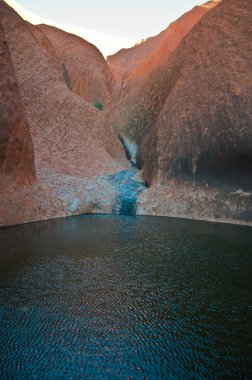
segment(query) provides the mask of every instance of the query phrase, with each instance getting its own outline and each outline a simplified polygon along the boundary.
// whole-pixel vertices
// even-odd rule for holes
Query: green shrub
[[[93,104],[93,106],[97,108],[102,111],[104,108],[104,104],[102,102],[98,101],[94,101]]]

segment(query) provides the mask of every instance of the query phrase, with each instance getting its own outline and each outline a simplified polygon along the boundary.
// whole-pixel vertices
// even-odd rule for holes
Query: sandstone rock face
[[[108,128],[104,131],[100,128],[99,124],[102,117],[101,112],[69,90],[62,76],[61,70],[51,58],[47,48],[38,44],[32,29],[10,8],[3,2],[1,2],[2,21],[12,58],[21,94],[26,110],[35,150],[36,167],[48,167],[63,171],[69,174],[76,173],[80,175],[96,175],[95,161],[100,161],[100,153],[104,158],[99,165],[99,169],[109,163],[112,167],[116,165],[104,147],[104,140],[108,139],[108,145],[115,153],[114,144],[118,149],[118,156],[123,159],[124,153],[113,131]],[[88,159],[89,165],[84,161]]]
[[[155,124],[150,134],[149,143],[156,141],[157,157],[157,168],[167,175],[185,175],[189,174],[224,179],[225,174],[229,177],[233,175],[238,184],[246,187],[246,183],[238,183],[240,174],[245,180],[251,175],[252,131],[252,104],[250,100],[252,95],[252,69],[251,18],[252,5],[250,1],[224,0],[217,7],[207,14],[187,36],[174,53],[166,67],[157,72],[150,81],[150,89],[146,97],[152,96],[151,89],[155,83],[159,83],[160,96],[157,102],[158,113]],[[152,167],[153,161],[147,147],[145,157],[146,167]],[[216,28],[211,27],[216,24]],[[148,168],[146,174],[148,178]]]
[[[31,186],[2,186],[0,190],[0,226],[31,221],[91,212],[112,212],[121,209],[119,200],[121,196],[131,199],[131,188],[137,188],[137,214],[163,215],[238,223],[252,224],[252,60],[251,29],[252,5],[250,0],[224,0],[214,8],[217,2],[208,2],[202,7],[197,7],[179,20],[175,29],[166,29],[167,35],[173,36],[168,45],[165,32],[160,35],[160,49],[151,41],[137,48],[132,68],[137,79],[127,82],[132,91],[124,91],[123,98],[114,105],[113,79],[106,63],[93,47],[78,38],[45,26],[35,27],[24,21],[1,0],[0,9],[1,20],[10,55],[6,53],[6,43],[1,39],[2,60],[1,71],[1,105],[5,103],[4,112],[0,114],[8,128],[0,128],[0,142],[1,146],[0,167],[5,178],[9,175]],[[105,101],[106,109],[102,112],[92,106],[92,100]],[[34,147],[37,182],[31,183],[35,178],[29,130]],[[125,156],[125,149],[129,159],[143,170],[132,172]],[[99,93],[92,81],[92,69],[99,77]],[[90,60],[86,72],[81,65],[85,55]],[[29,127],[28,131],[22,103],[25,111]],[[15,81],[15,74],[20,92],[20,98]],[[12,158],[19,164],[16,170]],[[141,172],[149,188],[143,183]],[[80,84],[76,83],[79,74],[81,78]],[[151,56],[153,65],[148,64]],[[148,68],[138,70],[140,66]],[[104,99],[92,99],[99,96]]]
[[[193,26],[212,8],[220,1],[209,1],[201,6],[197,6],[169,25],[166,29],[156,36],[149,38],[140,44],[128,49],[123,49],[113,55],[107,57],[107,60],[117,80],[124,80],[127,88],[130,89],[134,88],[145,81],[147,76],[156,68],[163,64],[167,58]]]
[[[237,224],[243,224],[252,226],[251,213],[252,215],[252,192],[246,192],[241,189],[234,191],[221,191],[219,187],[207,185],[207,182],[197,182],[187,181],[176,178],[176,179],[157,181],[147,190],[140,195],[137,205],[137,210],[138,214],[169,216],[171,217],[192,219],[214,221]]]
[[[117,136],[110,127],[103,123],[103,113],[69,89],[62,76],[61,66],[52,45],[45,34],[41,30],[34,31],[34,27],[23,21],[5,2],[1,0],[0,5],[1,20],[13,63],[21,96],[27,117],[34,147],[36,172],[38,180],[37,185],[27,189],[17,189],[13,192],[6,188],[1,195],[0,218],[0,224],[4,225],[59,216],[63,216],[100,210],[102,212],[111,211],[114,192],[106,179],[100,181],[99,176],[108,175],[128,166],[124,150]],[[19,152],[15,147],[13,155],[14,159]],[[29,139],[24,148],[29,149]],[[91,67],[95,67],[96,61]]]
[[[174,22],[166,29],[165,33],[165,37],[158,45],[153,53],[140,65],[133,71],[127,80],[127,86],[128,90],[136,88],[140,84],[145,82],[150,74],[157,68],[164,64],[169,56],[193,27],[207,12],[218,4],[218,2],[211,1],[201,6],[197,6]]]
[[[34,155],[32,142],[28,128],[28,123],[24,111],[11,58],[1,22],[0,23],[0,187],[7,186],[11,186],[13,182],[19,185],[30,185],[34,182],[35,178]]]
[[[130,48],[126,49],[122,49],[116,53],[107,57],[107,61],[117,81],[126,80],[132,73],[135,70],[154,52],[157,47],[165,38],[165,31],[162,31],[160,34],[154,37],[151,37],[144,41]]]
[[[104,103],[105,107],[109,106],[113,103],[115,95],[115,81],[109,67],[100,51],[92,44],[72,34],[67,33],[54,27],[43,25],[37,26],[48,38],[52,44],[56,55],[60,62],[63,77],[71,90],[91,104],[95,101],[100,101]]]
[[[226,219],[228,214],[230,219],[252,219],[252,65],[251,23],[252,7],[251,1],[223,0],[219,5],[212,9],[196,24],[168,58],[164,65],[153,72],[146,83],[138,87],[134,94],[121,101],[112,115],[112,123],[123,134],[138,143],[138,162],[143,169],[144,179],[152,188],[142,195],[145,206],[141,208],[142,212],[162,214],[162,206],[167,209],[163,213],[169,215],[177,215],[176,206],[183,197],[185,205],[179,215],[197,215],[197,209],[202,208],[201,217]],[[194,203],[194,207],[189,207],[188,196],[173,198],[169,194],[166,207],[162,196],[157,208],[157,194],[167,194],[173,180],[179,181],[177,186],[178,192],[186,182],[192,183],[191,192],[201,194]],[[206,205],[214,193],[226,200],[227,208],[221,211],[220,202],[213,202],[211,208]],[[172,187],[176,193],[176,185]],[[186,212],[187,207],[190,211]]]

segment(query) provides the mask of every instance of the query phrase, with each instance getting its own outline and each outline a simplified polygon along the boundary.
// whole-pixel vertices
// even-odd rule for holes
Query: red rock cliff
[[[34,156],[33,146],[28,127],[28,123],[24,111],[11,58],[1,22],[0,23],[0,186],[7,180],[14,181],[19,184],[31,184],[35,179]]]
[[[78,95],[92,104],[96,100],[102,101],[106,107],[113,103],[115,95],[115,84],[113,75],[110,70],[110,69],[100,51],[95,46],[79,37],[50,26],[44,25],[37,26],[48,38],[52,44],[56,55],[61,63],[62,73],[69,87]]]
[[[245,186],[252,174],[252,104],[250,100],[252,96],[252,46],[251,42],[252,28],[251,19],[252,5],[251,1],[224,0],[218,6],[203,17],[180,44],[163,68],[156,72],[150,80],[146,94],[145,105],[147,98],[155,108],[155,112],[151,111],[149,107],[144,106],[146,115],[151,112],[153,125],[146,143],[142,148],[144,155],[146,179],[151,177],[158,169],[169,175],[190,174],[216,178],[233,177],[234,182],[237,175],[237,185]],[[156,91],[152,91],[156,85]]]
[[[196,6],[190,11],[181,16],[180,18],[169,25],[166,29],[156,36],[149,38],[143,42],[129,49],[123,49],[113,55],[108,56],[107,60],[117,80],[124,80],[128,90],[134,88],[145,81],[148,75],[156,68],[163,64],[167,58],[195,24],[212,8],[218,3],[218,0],[216,1],[210,1],[200,6]]]
[[[162,65],[151,73],[146,82],[140,83],[133,94],[126,97],[114,108],[111,117],[111,123],[125,136],[129,137],[138,144],[138,163],[143,169],[144,179],[151,187],[144,202],[145,206],[138,212],[180,216],[207,218],[227,218],[252,220],[252,214],[252,78],[252,4],[250,0],[224,0],[211,10],[194,26]],[[155,208],[149,207],[156,202]],[[158,194],[164,194],[159,200]],[[152,188],[158,189],[152,193]]]
[[[21,96],[27,116],[35,151],[35,161],[39,187],[19,196],[17,192],[13,193],[11,201],[15,206],[9,207],[9,194],[0,199],[0,225],[89,212],[111,212],[116,197],[110,174],[127,167],[122,146],[117,137],[118,132],[135,155],[137,145],[137,161],[150,188],[142,193],[138,202],[138,212],[143,214],[168,215],[204,219],[252,223],[252,115],[251,102],[252,92],[251,1],[225,0],[202,17],[170,53],[160,60],[159,54],[157,61],[162,63],[149,72],[145,79],[135,83],[135,90],[111,108],[101,112],[93,107],[91,103],[70,90],[67,78],[68,68],[63,78],[60,54],[56,54],[54,46],[43,31],[23,21],[13,10],[0,0],[1,19],[15,70]],[[7,219],[6,210],[10,213]]]
[[[97,209],[103,212],[111,210],[114,193],[107,180],[99,177],[111,174],[120,169],[127,163],[122,145],[111,127],[103,122],[104,114],[93,106],[91,101],[86,100],[70,90],[62,74],[60,59],[55,52],[53,45],[43,31],[26,22],[11,8],[4,1],[0,0],[0,16],[16,75],[21,97],[27,117],[34,147],[36,172],[38,181],[37,186],[22,192],[18,189],[10,194],[7,186],[0,195],[0,225],[10,224],[53,217],[89,212]],[[28,135],[26,144],[15,146],[10,144],[6,147],[6,139],[3,140],[5,152],[2,161],[12,169],[12,161],[4,159],[6,155],[18,158],[21,166],[26,151],[30,152]],[[22,133],[21,128],[23,115],[19,107],[20,113],[15,114],[20,121],[20,128],[17,133]],[[10,94],[10,103],[15,104],[15,93]],[[89,65],[95,71],[96,63],[95,59]],[[93,46],[84,42],[85,48],[93,50]],[[22,176],[21,167],[17,169],[18,176]],[[85,82],[85,72],[79,80]],[[5,70],[10,70],[9,61]],[[102,57],[104,66],[108,66]],[[9,153],[13,146],[13,153]],[[6,106],[5,113],[9,112]]]

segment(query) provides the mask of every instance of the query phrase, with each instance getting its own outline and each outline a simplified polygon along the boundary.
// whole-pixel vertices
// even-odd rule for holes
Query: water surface
[[[1,324],[0,347],[0,379],[7,379],[239,379],[252,379],[252,344],[251,340],[252,322],[252,298],[251,294],[252,262],[252,228],[163,218],[89,215],[25,225],[0,230],[0,320]]]

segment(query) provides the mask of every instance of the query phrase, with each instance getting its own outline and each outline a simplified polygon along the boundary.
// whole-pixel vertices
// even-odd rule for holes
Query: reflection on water
[[[167,218],[104,216],[92,215],[37,223],[0,230],[0,243],[1,261],[0,282],[1,302],[0,306],[1,334],[0,356],[1,364],[0,379],[165,379],[211,379],[251,378],[252,324],[251,274],[252,270],[252,232],[250,228],[171,219]]]

